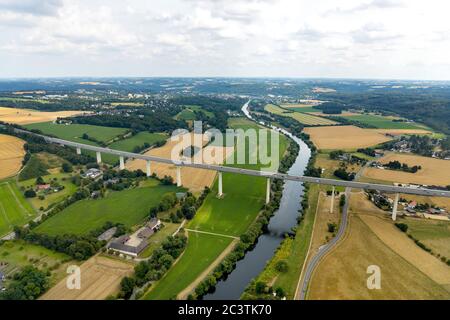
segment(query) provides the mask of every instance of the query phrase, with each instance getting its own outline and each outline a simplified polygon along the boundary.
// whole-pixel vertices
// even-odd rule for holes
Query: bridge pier
[[[81,148],[77,147],[76,150],[77,155],[81,155]]]
[[[331,202],[330,213],[333,213],[334,209],[334,205],[335,191],[335,186],[332,186]]]
[[[124,170],[125,168],[125,161],[123,156],[120,156],[120,170]]]
[[[150,160],[147,160],[146,165],[146,173],[147,177],[150,177],[151,175],[151,165]]]
[[[392,218],[393,221],[396,221],[397,211],[398,204],[399,198],[399,193],[396,193],[394,203],[393,205]]]
[[[270,191],[271,183],[270,178],[267,178],[266,193],[266,202],[265,202],[267,205],[270,201]]]
[[[181,175],[181,167],[179,166],[176,167],[177,171],[176,177],[177,179],[177,186],[180,187],[182,186]]]
[[[222,172],[219,171],[218,174],[218,197],[222,197],[223,196],[222,179]]]
[[[97,163],[100,164],[102,161],[101,157],[101,153],[100,152],[96,152]]]

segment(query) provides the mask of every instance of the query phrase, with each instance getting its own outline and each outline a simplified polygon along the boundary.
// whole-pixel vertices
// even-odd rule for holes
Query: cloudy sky
[[[443,0],[190,0],[0,0],[0,77],[83,76],[196,76],[319,77],[421,79],[450,79],[450,1]]]

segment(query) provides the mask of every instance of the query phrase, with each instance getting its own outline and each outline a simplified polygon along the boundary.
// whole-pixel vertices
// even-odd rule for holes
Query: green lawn
[[[150,300],[167,300],[174,297],[196,279],[216,258],[231,243],[232,239],[213,235],[203,234],[193,232],[189,232],[188,244],[186,249],[180,259],[166,275],[166,276],[149,289],[151,290],[142,298]]]
[[[19,226],[25,224],[35,216],[35,212],[19,190],[14,180],[9,180],[7,181],[0,182],[0,236],[6,234],[12,230],[15,225]]]
[[[166,238],[176,232],[181,223],[177,223],[163,222],[164,227],[157,232],[148,239],[149,243],[148,247],[138,256],[141,258],[146,258],[150,256],[153,252],[156,248],[157,249]]]
[[[407,217],[406,221],[400,221],[408,224],[408,233],[409,233],[429,247],[435,252],[450,259],[450,222],[420,219],[408,218]]]
[[[153,145],[159,142],[163,142],[167,140],[167,136],[163,134],[145,132],[141,132],[129,138],[112,143],[108,146],[109,148],[129,152],[133,152],[134,148],[144,145],[146,143]]]
[[[71,182],[71,174],[67,173],[56,173],[58,174],[53,174],[42,176],[45,182],[49,183],[52,180],[56,180],[60,185],[64,186],[64,189],[58,192],[47,194],[43,200],[41,200],[37,197],[29,199],[33,207],[37,210],[41,207],[45,209],[51,205],[59,202],[63,200],[67,197],[75,193],[78,187]],[[32,187],[34,190],[36,180],[35,178],[19,182],[19,186],[26,188]]]
[[[289,110],[291,110],[302,113],[310,113],[308,112],[316,113],[320,113],[321,111],[321,110],[316,108],[310,107],[300,107],[298,108],[289,108]]]
[[[204,110],[202,107],[194,105],[186,105],[186,108],[184,109],[175,116],[175,119],[180,120],[189,121],[196,120],[196,119],[194,111],[199,112],[201,112],[205,115],[210,118],[214,116],[212,112]]]
[[[163,195],[170,192],[176,192],[181,189],[174,186],[166,186],[161,185],[154,187],[146,187],[110,193],[104,198],[96,200],[85,200],[79,201],[45,221],[34,230],[37,232],[52,235],[72,234],[81,235],[86,234],[95,229],[103,226],[105,222],[109,221],[117,223],[122,223],[128,227],[134,226],[143,220],[148,214],[150,208],[158,204]]]
[[[345,116],[343,118],[356,121],[373,126],[380,129],[424,129],[424,127],[417,124],[405,122],[394,122],[393,119],[376,115],[372,115],[365,114],[361,115]]]
[[[264,204],[266,180],[263,178],[223,173],[223,188],[224,196],[221,200],[217,198],[218,184],[216,180],[211,192],[207,197],[192,221],[188,224],[186,228],[234,236],[240,236],[255,219]],[[176,295],[194,281],[210,263],[216,259],[231,241],[231,238],[216,236],[201,235],[189,231],[189,241],[185,252],[176,265],[169,270],[166,277],[161,280],[143,299],[168,299]],[[259,127],[254,123],[245,119],[232,118],[229,127],[246,129]],[[287,139],[280,134],[280,155],[284,154],[287,147]],[[261,168],[261,164],[246,164],[233,166],[257,169]],[[255,150],[250,150],[247,143],[246,153],[255,152]]]

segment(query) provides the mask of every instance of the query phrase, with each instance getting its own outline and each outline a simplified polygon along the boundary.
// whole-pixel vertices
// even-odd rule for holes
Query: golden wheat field
[[[364,176],[369,178],[400,183],[406,183],[430,185],[438,185],[445,186],[450,185],[450,161],[446,160],[432,158],[409,154],[390,153],[381,158],[379,161],[384,164],[396,160],[402,163],[406,163],[409,166],[419,165],[423,168],[415,173],[411,173],[394,170],[383,170],[375,168],[367,168],[363,173]]]
[[[304,128],[305,133],[309,134],[313,142],[318,149],[354,149],[372,146],[391,140],[391,138],[377,132],[367,129],[362,129],[355,126],[328,126],[324,127]]]
[[[88,112],[82,111],[69,111],[47,112],[43,112],[34,110],[15,108],[4,107],[0,107],[0,121],[7,122],[5,123],[22,124],[20,125],[26,124],[53,121],[59,118],[68,117]]]
[[[25,154],[25,151],[23,147],[25,143],[24,141],[15,137],[6,135],[0,135],[0,179],[1,179],[15,175],[20,169],[22,165],[22,161]]]

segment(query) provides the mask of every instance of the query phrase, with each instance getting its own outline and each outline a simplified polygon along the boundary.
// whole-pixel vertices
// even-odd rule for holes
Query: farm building
[[[138,230],[134,233],[130,235],[124,235],[116,239],[109,244],[108,248],[126,255],[137,257],[148,245],[148,239],[159,229],[161,225],[161,221],[159,219],[153,218],[143,227]]]
[[[84,175],[84,177],[88,178],[95,179],[101,176],[102,175],[102,171],[98,169],[94,168],[90,168],[92,169],[88,169]]]

